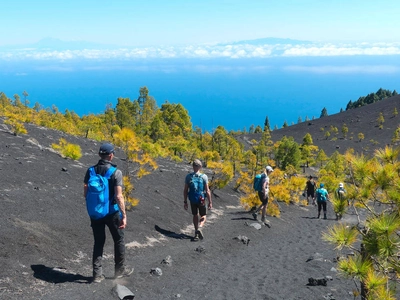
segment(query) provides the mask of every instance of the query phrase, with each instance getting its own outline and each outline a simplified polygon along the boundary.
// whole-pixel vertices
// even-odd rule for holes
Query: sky
[[[270,37],[295,39],[323,43],[400,43],[400,0],[334,0],[330,1],[312,0],[190,0],[95,0],[70,0],[66,1],[42,0],[14,0],[1,2],[0,7],[1,14],[0,23],[0,46],[19,45],[34,43],[46,38],[53,38],[65,41],[83,41],[129,47],[176,46],[221,43]]]

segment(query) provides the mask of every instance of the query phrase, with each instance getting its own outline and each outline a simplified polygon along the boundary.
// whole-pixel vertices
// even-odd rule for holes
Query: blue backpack
[[[204,183],[203,174],[192,174],[189,184],[189,191],[188,196],[190,201],[194,203],[200,203],[202,198],[203,200],[204,198]]]
[[[87,208],[88,214],[92,219],[98,219],[102,218],[106,216],[110,213],[109,185],[108,181],[112,175],[116,171],[116,167],[110,167],[107,171],[105,175],[96,174],[94,167],[89,168],[90,175],[87,186],[86,204]]]
[[[262,183],[261,185],[262,179],[262,174],[257,174],[254,179],[253,182],[253,187],[255,191],[261,191],[262,189]]]

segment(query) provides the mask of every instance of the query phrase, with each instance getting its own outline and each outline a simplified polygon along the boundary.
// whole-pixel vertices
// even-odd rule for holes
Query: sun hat
[[[108,155],[112,153],[114,153],[114,146],[112,144],[108,143],[103,143],[105,144],[102,144],[99,150],[99,154],[102,155]]]
[[[343,183],[339,183],[339,187],[342,188],[343,188],[344,184],[343,186]]]
[[[193,162],[193,166],[197,166],[202,167],[202,164],[200,160],[199,159],[195,159]]]
[[[273,168],[270,166],[266,166],[266,171],[268,171],[273,172]]]
[[[320,188],[323,188],[324,186],[324,184],[322,183],[320,183]]]

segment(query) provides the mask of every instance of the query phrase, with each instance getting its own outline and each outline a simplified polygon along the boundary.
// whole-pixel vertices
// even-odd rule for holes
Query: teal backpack
[[[89,170],[89,175],[90,175],[87,186],[86,204],[87,208],[88,214],[92,219],[98,219],[102,218],[106,216],[110,213],[109,185],[108,181],[116,170],[116,167],[110,167],[107,171],[105,175],[96,174],[94,167],[90,167]]]
[[[204,185],[203,174],[192,174],[189,184],[189,191],[188,195],[189,199],[192,203],[200,203],[202,198],[203,200],[204,198]]]
[[[323,201],[323,202],[327,200],[326,194],[327,196],[327,191],[325,189],[319,188],[319,190],[318,188],[316,192],[317,200],[318,201]]]
[[[262,179],[262,174],[257,174],[254,178],[253,183],[253,187],[255,191],[261,191],[262,189],[262,183],[261,185]]]

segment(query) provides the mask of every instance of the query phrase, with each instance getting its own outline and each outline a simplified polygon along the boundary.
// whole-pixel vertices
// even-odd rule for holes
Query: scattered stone
[[[200,253],[201,253],[205,252],[205,248],[202,246],[200,246],[196,248],[195,251],[196,251]]]
[[[161,261],[161,264],[170,266],[171,264],[172,266],[172,260],[171,256],[168,255],[166,258]]]
[[[161,269],[157,267],[158,268],[152,268],[150,272],[152,275],[160,276],[162,275],[162,271]]]
[[[177,294],[176,293],[175,298],[181,298],[181,294]]]
[[[248,245],[250,241],[250,239],[248,237],[239,235],[240,236],[238,236],[232,239],[235,239],[241,241],[242,241],[242,243],[248,246]]]
[[[327,286],[327,279],[325,278],[319,278],[315,279],[311,277],[308,280],[308,285],[313,286]]]
[[[330,281],[333,281],[333,277],[328,275],[324,277],[326,278],[326,279]]]
[[[336,298],[332,295],[334,294],[328,293],[327,295],[323,296],[324,299],[329,300],[335,300]]]
[[[329,270],[332,272],[337,272],[337,269],[333,267]]]
[[[254,227],[255,229],[260,230],[262,227],[260,223],[251,223],[245,222],[245,225],[248,226]]]
[[[63,166],[62,171],[67,172],[68,170],[65,166],[64,168]]]
[[[114,293],[116,294],[118,298],[122,300],[129,299],[134,299],[135,296],[132,291],[131,291],[126,287],[122,285],[118,284],[116,284],[113,289]]]
[[[319,253],[315,253],[309,257],[306,261],[307,262],[314,260],[321,261],[323,261],[323,256]]]

